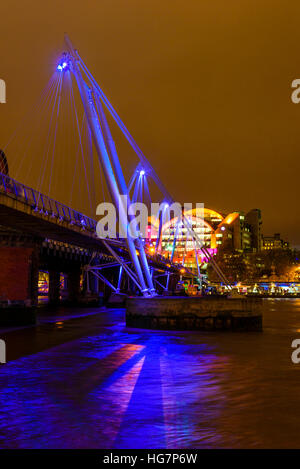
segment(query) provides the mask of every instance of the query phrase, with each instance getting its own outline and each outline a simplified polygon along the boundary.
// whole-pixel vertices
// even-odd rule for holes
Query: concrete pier
[[[151,298],[133,297],[129,297],[126,302],[126,325],[129,327],[164,330],[198,330],[211,331],[216,330],[249,331],[262,331],[262,300],[258,298],[229,298],[214,296],[209,297],[157,297]]]

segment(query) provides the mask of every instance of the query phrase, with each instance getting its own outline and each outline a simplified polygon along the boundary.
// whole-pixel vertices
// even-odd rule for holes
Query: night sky
[[[7,104],[0,104],[0,148],[5,145],[20,118],[36,98],[52,74],[60,54],[64,50],[63,41],[64,31],[68,33],[95,77],[176,200],[183,202],[204,202],[206,206],[224,212],[261,208],[263,215],[263,230],[266,235],[278,232],[300,247],[299,213],[300,137],[300,106],[291,102],[291,81],[300,77],[300,6],[298,1],[254,0],[109,0],[21,1],[11,0],[1,4],[1,31],[0,76],[7,84]]]

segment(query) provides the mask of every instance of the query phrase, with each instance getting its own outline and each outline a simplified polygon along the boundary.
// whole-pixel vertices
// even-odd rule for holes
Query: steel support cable
[[[58,86],[57,86],[55,98],[52,110],[51,115],[49,126],[48,137],[47,136],[46,146],[43,157],[44,165],[39,179],[37,191],[40,192],[44,181],[46,170],[46,169],[48,162],[50,146],[50,138],[52,126],[53,118],[56,107],[58,93],[60,93],[62,84],[62,76],[60,75],[58,82]],[[44,156],[46,152],[46,159]],[[40,198],[40,193],[38,197]],[[39,198],[37,202],[38,204],[39,200]]]
[[[99,158],[97,158],[99,171],[100,175],[100,181],[102,192],[103,201],[105,202],[106,201],[105,190],[105,185],[104,180],[105,178],[102,166],[100,162]],[[88,124],[88,122],[86,122],[86,130],[88,137],[88,144],[90,148],[90,155],[92,159],[93,157],[93,144],[92,133],[90,128]],[[107,188],[109,192],[109,189],[107,185],[106,185]]]
[[[174,202],[174,200],[161,181],[150,163],[136,143],[131,135],[116,112],[103,92],[89,71],[81,58],[77,52],[78,61],[79,60],[82,67],[88,77],[98,92],[100,96],[103,101],[125,136],[135,151],[137,155],[146,167],[149,168],[152,173],[152,177],[155,181],[158,186],[166,197],[169,202]]]
[[[63,75],[63,104],[61,116],[62,124],[59,128],[62,132],[60,142],[57,162],[55,166],[55,169],[57,173],[57,177],[55,179],[55,188],[52,192],[56,193],[57,183],[63,181],[65,181],[66,163],[67,158],[66,157],[69,153],[70,131],[70,127],[69,123],[73,124],[72,123],[73,114],[72,110],[70,82],[70,73],[67,71],[63,72],[59,72]],[[75,130],[73,131],[72,139],[75,134]]]
[[[96,110],[94,102],[90,93],[86,88],[86,85],[80,72],[73,47],[68,37],[65,37],[66,42],[72,58],[72,68],[75,75],[79,90],[87,117],[93,136],[95,146],[97,151],[98,157],[100,159],[112,199],[117,205],[120,193],[118,185],[121,179],[121,174],[118,182],[114,174],[113,167],[107,152],[103,134],[100,126],[99,119],[96,114]],[[141,288],[141,291],[144,295],[148,293],[138,259],[134,244],[129,236],[127,242],[131,257],[135,265],[135,269],[139,279]],[[121,216],[122,224],[123,228],[127,228],[127,216],[125,216],[125,208],[121,207],[122,211]]]
[[[102,193],[103,201],[106,202],[105,190],[104,189],[105,186],[104,181],[104,177],[102,165],[101,166],[100,162],[98,158],[98,164],[100,176],[100,184],[101,182]],[[89,134],[89,138],[92,139],[91,131],[90,130],[87,124],[87,130]]]
[[[227,286],[231,287],[223,272],[221,270],[208,251],[206,253],[212,264],[214,269],[218,275]],[[141,151],[137,145],[136,146],[134,145],[133,147],[136,151],[142,162],[145,162],[145,158],[143,154],[141,154]],[[160,189],[163,189],[164,186],[162,184],[158,184],[158,179],[159,179],[155,172],[154,171],[154,176],[152,173],[152,177]],[[102,93],[102,98],[105,103],[115,119],[117,119],[113,112],[114,110],[109,109],[109,104],[108,99],[106,103],[104,93]],[[168,191],[165,191],[164,194],[173,204],[174,200],[170,195]],[[129,135],[127,139],[130,140],[130,135],[128,131]],[[123,130],[122,126],[120,130]],[[124,135],[127,136],[126,132]],[[150,168],[151,166],[149,162]],[[118,120],[117,123],[119,124]]]
[[[176,248],[176,244],[178,235],[179,227],[179,223],[181,223],[181,220],[179,220],[179,216],[176,222],[176,228],[174,230],[174,236],[172,250],[171,257],[170,259],[172,263],[173,261]]]
[[[84,170],[86,184],[88,192],[88,195],[91,213],[92,213],[92,204],[90,191],[89,184],[86,167],[84,156],[82,141],[82,137],[79,124],[77,111],[74,97],[73,88],[71,84],[72,96],[72,100],[76,119],[77,131],[78,131],[81,154]]]
[[[183,254],[183,258],[182,265],[184,266],[186,254],[187,246],[188,237],[186,237],[185,240],[184,250]]]
[[[31,129],[31,137],[29,142],[28,143],[28,147],[24,156],[24,158],[26,157],[31,148],[30,146],[32,142],[32,141],[36,136],[37,135],[42,135],[43,126],[44,124],[47,120],[47,116],[49,112],[53,98],[55,94],[55,85],[52,90],[51,95],[48,97],[48,101],[45,105],[45,109],[43,110],[43,114],[37,125],[36,129]],[[28,163],[27,170],[25,178],[23,175],[23,182],[28,181],[29,176],[32,172],[32,168],[34,164],[36,164],[35,160],[32,156],[29,160],[29,165]],[[18,179],[17,175],[16,174],[16,179]],[[39,152],[38,155],[39,157]]]
[[[143,177],[141,177],[140,180],[139,191],[137,199],[137,201],[142,202],[143,202]]]
[[[231,290],[231,286],[223,272],[215,261],[213,257],[199,239],[198,236],[190,226],[189,222],[185,224],[186,220],[185,218],[184,226],[188,227],[189,234],[193,237],[191,238],[196,240],[197,245],[199,245],[199,248],[205,255],[209,260],[212,265],[213,268],[222,282],[224,282],[226,286]],[[186,254],[185,252],[184,255]]]
[[[213,268],[221,280],[222,281],[223,281],[228,288],[231,289],[231,286],[227,279],[225,275],[218,265],[215,261],[212,255],[211,255],[206,247],[200,245],[199,248],[210,262],[211,263]]]
[[[61,81],[62,77],[59,75],[57,81],[47,108],[47,112],[50,112],[50,120],[48,124],[48,128],[45,141],[41,164],[40,171],[36,188],[38,191],[42,183],[42,177],[44,165],[46,168],[46,163],[47,159],[45,157],[47,154],[48,149],[49,145],[51,130],[52,125],[52,121],[56,105],[57,96]],[[46,116],[46,121],[47,119],[47,114]]]
[[[88,126],[85,126],[85,132],[84,134],[86,138],[85,139],[87,150],[88,160],[90,167],[89,166],[90,171],[91,193],[93,208],[93,213],[90,215],[94,216],[95,215],[94,211],[96,210],[97,205],[96,200],[95,179],[94,163],[93,146],[92,137],[91,132]]]
[[[122,121],[102,90],[92,75],[89,71],[81,58],[77,52],[77,57],[84,71],[91,82],[98,92],[101,98],[126,138],[143,164],[144,168],[150,172],[152,177],[161,191],[164,195],[167,201],[172,203],[173,199],[158,176],[154,169],[137,144]]]
[[[172,250],[170,259],[171,265],[173,262],[175,252],[178,234],[179,228],[179,224],[182,224],[181,219],[178,218],[180,217],[177,217],[174,228],[173,227],[174,235],[172,247]],[[169,283],[170,271],[169,273],[168,271],[167,276],[166,288],[168,291]]]
[[[128,188],[128,192],[129,194],[131,190],[135,181],[138,176],[137,175],[137,171],[135,170],[129,182]]]
[[[148,183],[146,174],[145,176],[144,183],[145,191],[146,195],[147,194],[149,203],[151,206],[152,200],[150,192]]]
[[[193,242],[195,255],[197,267],[198,277],[200,281],[200,269],[198,259],[198,255],[197,250],[196,243],[193,237]]]
[[[137,179],[135,183],[134,191],[132,197],[132,203],[135,203],[137,200],[139,190],[140,182],[140,177],[137,177]]]
[[[191,228],[190,223],[185,217],[180,221],[188,230],[192,240],[195,240],[200,249],[211,262],[214,269],[221,280],[223,282],[230,288],[232,288],[231,287],[226,277],[213,258],[208,251],[192,228]],[[171,260],[172,262],[174,254],[175,250],[175,246],[174,242],[177,237],[177,231],[176,229],[176,234],[174,239],[173,242],[173,246]],[[179,225],[179,220],[177,220],[177,228]]]
[[[30,148],[31,143],[34,137],[35,137],[35,133],[33,132],[33,128],[36,123],[36,115],[31,115],[29,132],[27,129],[25,136],[18,134],[20,138],[21,151],[20,152],[18,148],[14,149],[14,155],[18,155],[22,151],[23,153],[20,161],[15,163],[19,164],[14,172],[16,179],[18,179],[18,175],[22,168],[26,157]],[[39,110],[43,110],[43,105],[47,102],[52,90],[54,89],[54,81],[49,88],[47,93],[46,93],[44,101],[41,103],[42,105]],[[41,118],[38,121],[39,127],[41,124]],[[38,129],[37,132],[39,135]],[[19,143],[19,140],[16,141]]]
[[[36,132],[34,132],[34,126],[31,119],[30,126],[30,131],[26,133],[26,137],[25,144],[23,137],[21,143],[22,147],[23,155],[14,173],[15,175],[15,179],[19,180],[19,174],[22,168],[27,156],[29,151],[30,151],[32,142],[36,135],[40,135],[39,131],[44,121],[46,116],[47,110],[52,99],[53,95],[55,91],[55,83],[53,79],[51,85],[48,89],[44,99],[41,103],[39,110],[42,115],[37,124]],[[26,174],[25,181],[27,181],[28,176],[31,172],[32,167],[34,158],[30,158],[30,163],[27,168],[27,172]],[[18,151],[15,151],[15,154],[18,154]],[[36,122],[33,123],[36,124]],[[24,176],[23,179],[24,182]]]
[[[158,186],[165,196],[168,201],[172,201],[172,198],[160,180],[150,164],[140,149],[135,142],[123,123],[115,111],[106,97],[93,77],[90,73],[77,52],[77,57],[82,67],[90,81],[98,92],[99,96],[103,101],[125,136],[133,148],[137,155],[143,163],[145,168],[151,172],[153,178]],[[152,285],[152,278],[151,283]]]
[[[100,96],[126,138],[144,165],[145,169],[149,169],[155,182],[165,196],[168,202],[173,203],[174,200],[163,184],[150,163],[134,140],[129,132],[103,92],[89,71],[81,58],[77,51],[77,57],[81,65],[87,76],[91,82],[98,92]],[[230,287],[230,285],[225,276],[217,265],[213,259],[212,261],[213,265],[217,271],[218,275],[222,277],[226,285]],[[212,259],[212,255],[211,257],[209,253],[209,258]]]
[[[61,111],[59,117],[59,123],[57,131],[58,143],[55,154],[55,162],[54,169],[56,176],[53,181],[52,191],[53,195],[57,193],[57,188],[61,187],[61,182],[67,180],[69,174],[69,170],[72,159],[74,142],[76,142],[76,137],[77,133],[74,115],[72,108],[71,93],[71,77],[70,72],[66,71],[67,72],[59,72],[64,75],[63,79],[61,107]]]
[[[23,123],[24,123],[25,119],[27,120],[28,116],[32,116],[32,115],[35,111],[35,110],[40,108],[40,103],[44,101],[44,95],[47,94],[55,82],[55,73],[54,73],[49,80],[46,85],[43,89],[36,101],[25,113],[19,122],[19,123],[14,131],[9,138],[8,142],[6,144],[3,148],[4,153],[5,152],[10,144],[11,144]]]
[[[90,209],[90,216],[93,217],[95,216],[96,199],[95,190],[94,174],[93,159],[93,152],[92,141],[88,126],[86,121],[86,117],[84,112],[84,117],[83,126],[80,126],[80,131],[82,146],[81,157],[81,161],[86,177],[84,178],[88,193]],[[81,198],[83,200],[86,194],[86,190],[83,186],[82,181],[79,182]],[[77,110],[75,95],[73,93],[74,106]],[[76,135],[79,133],[76,129]]]
[[[48,192],[49,197],[50,197],[50,193],[52,180],[53,168],[55,151],[56,145],[56,141],[58,124],[60,107],[61,99],[62,84],[61,84],[59,92],[57,108],[55,123],[54,137],[52,153],[50,169],[49,181]]]
[[[59,127],[62,132],[60,138],[61,145],[60,146],[61,156],[58,161],[60,164],[58,177],[55,178],[56,183],[67,179],[71,173],[70,168],[74,163],[74,148],[77,141],[77,136],[78,132],[76,126],[75,115],[72,104],[72,83],[71,74],[68,70],[63,73],[65,77],[64,82],[64,102],[62,109],[61,119],[69,125]],[[58,166],[56,163],[56,170],[58,170]]]
[[[192,231],[189,233],[191,233],[197,244],[199,248],[211,262],[212,266],[219,277],[221,281],[223,281],[227,287],[231,288],[231,287],[226,277],[213,258],[207,249],[199,239],[196,234]],[[187,228],[190,230],[189,226]]]
[[[184,224],[193,238],[196,242],[199,248],[205,255],[210,261],[215,271],[219,277],[225,284],[231,290],[231,286],[227,279],[225,275],[214,260],[213,258],[207,249],[203,244],[196,233],[194,231],[190,226],[190,224],[186,217],[184,215],[183,220]]]
[[[100,99],[96,93],[96,104],[98,113],[107,150],[111,159],[113,170],[118,176],[120,187],[122,194],[127,196],[130,205],[130,200],[128,190],[121,165],[117,153],[116,149],[104,111]],[[142,243],[142,239],[138,238],[135,240],[131,239],[131,233],[130,233],[126,240],[131,253],[131,256],[135,263],[135,268],[138,268],[143,278],[146,287],[151,295],[155,292],[149,269],[148,263]],[[126,214],[127,226],[128,231],[128,224],[132,218],[132,216]],[[138,259],[135,246],[137,245],[140,255]],[[146,292],[144,288],[142,292]]]
[[[77,201],[80,200],[80,201],[84,200],[86,194],[89,200],[89,196],[86,192],[87,180],[86,178],[84,165],[82,155],[82,151],[79,137],[78,139],[77,157],[76,155],[77,165],[77,170],[74,171],[73,176],[73,180],[72,185],[77,187]],[[72,108],[72,116],[74,124],[74,129],[76,129],[76,122],[75,113]],[[84,135],[84,127],[81,127],[81,135]],[[82,124],[84,124],[85,115],[84,114]],[[72,203],[73,201],[73,188],[72,190]],[[77,136],[79,131],[75,130]],[[88,199],[88,203],[90,207],[90,202]],[[76,182],[75,176],[78,180]]]
[[[118,115],[101,89],[85,65],[78,53],[77,52],[77,56],[80,63],[87,76],[98,92],[100,96],[126,138],[127,139],[146,168],[150,169],[153,178],[157,185],[165,196],[169,202],[173,203],[174,200],[161,181],[142,151],[138,146]],[[224,280],[228,286],[229,283],[223,273],[221,275],[225,280]],[[221,271],[217,266],[218,276]],[[212,265],[216,266],[215,260]],[[209,255],[209,258],[212,259],[212,256]]]
[[[75,182],[75,178],[76,178],[79,160],[80,146],[80,142],[78,142],[75,159],[75,168],[73,174],[72,184],[70,197],[69,202],[69,206],[72,206],[73,196]],[[81,122],[81,132],[82,132],[84,124],[85,118],[85,114],[83,111],[83,114]]]
[[[228,287],[231,291],[232,287],[231,284],[230,284],[225,275],[216,262],[213,257],[209,252],[206,247],[205,248],[201,248],[202,251],[209,260],[213,267],[215,271],[219,276],[224,283],[226,287]]]

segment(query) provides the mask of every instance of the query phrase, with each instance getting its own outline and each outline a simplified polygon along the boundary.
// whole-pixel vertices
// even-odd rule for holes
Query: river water
[[[125,328],[123,310],[61,310],[41,315],[38,326],[13,330],[0,330],[0,337],[6,341],[8,362],[0,367],[0,448],[300,448],[300,365],[291,363],[292,340],[300,337],[300,300],[266,299],[264,303],[264,331],[260,333],[240,333],[158,332]]]

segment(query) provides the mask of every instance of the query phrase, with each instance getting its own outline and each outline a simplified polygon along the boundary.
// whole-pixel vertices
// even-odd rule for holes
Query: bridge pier
[[[59,272],[51,270],[49,272],[49,289],[48,294],[49,304],[52,305],[58,305],[60,300],[60,272]]]
[[[87,271],[87,275],[89,276],[89,291],[94,294],[98,294],[99,292],[99,279],[94,275],[88,272]]]
[[[0,310],[0,325],[8,326],[11,325],[25,325],[35,323],[35,309],[38,299],[38,281],[39,259],[39,251],[40,245],[38,240],[20,233],[14,232],[0,228],[0,299],[2,303]]]
[[[176,330],[233,331],[262,331],[262,300],[258,298],[250,298],[242,297],[238,298],[214,297],[157,297],[151,298],[132,297],[127,298],[126,309],[126,325],[130,327],[150,329],[169,330]]]
[[[23,302],[29,305],[37,306],[38,296],[38,283],[39,261],[39,251],[40,245],[35,239],[6,231],[2,231],[0,235],[0,261],[1,265],[0,274],[0,300],[4,300]]]
[[[75,269],[77,270],[70,271],[68,274],[68,281],[67,279],[68,285],[68,300],[72,303],[74,303],[78,301],[80,293],[80,269]]]

